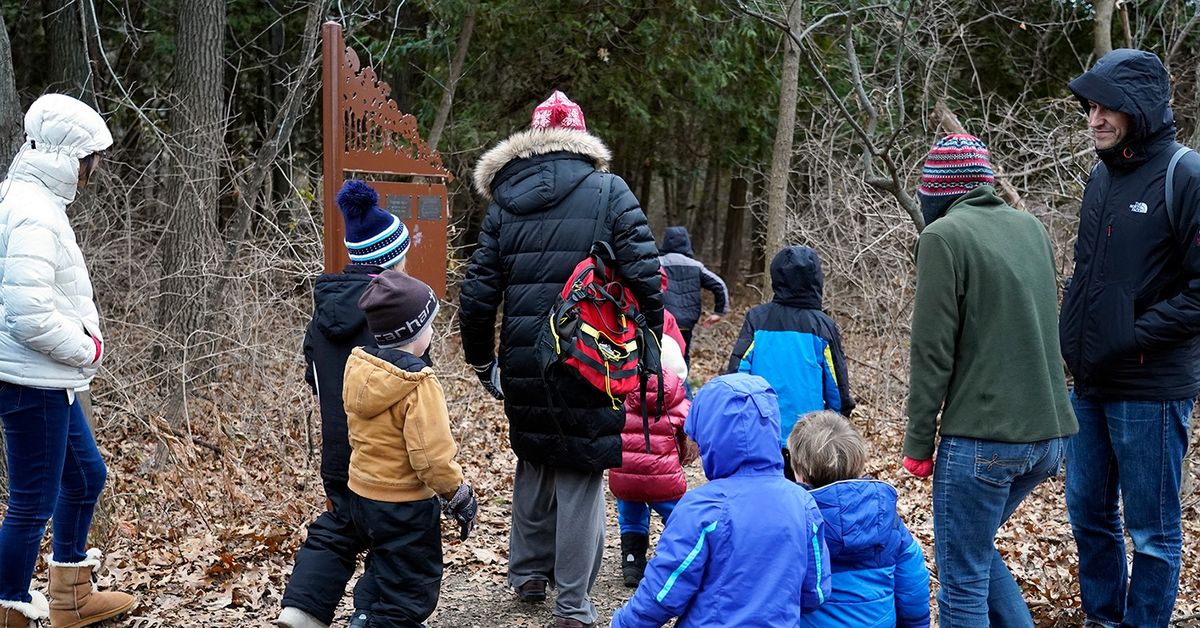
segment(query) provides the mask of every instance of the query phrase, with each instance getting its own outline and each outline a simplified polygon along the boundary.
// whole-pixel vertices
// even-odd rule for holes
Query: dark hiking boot
[[[554,626],[556,628],[593,628],[597,625],[594,623],[584,623],[576,619],[554,616],[555,621]]]
[[[527,603],[539,603],[544,601],[547,596],[547,580],[535,579],[526,582],[516,587],[516,592],[520,600]]]
[[[637,587],[643,576],[647,561],[646,557],[648,548],[648,535],[635,533],[623,533],[621,537],[622,574],[625,586],[632,588]]]
[[[366,611],[356,610],[351,617],[352,618],[347,628],[366,628],[369,624],[370,615]]]

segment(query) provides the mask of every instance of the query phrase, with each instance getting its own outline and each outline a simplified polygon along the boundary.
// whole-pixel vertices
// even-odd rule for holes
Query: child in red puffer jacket
[[[656,380],[651,378],[645,397],[650,423],[650,452],[646,451],[641,394],[628,394],[625,405],[626,420],[622,435],[623,465],[609,470],[609,486],[617,500],[618,519],[621,536],[622,575],[626,586],[635,588],[641,580],[646,564],[651,508],[665,521],[688,487],[683,467],[696,459],[698,452],[683,433],[684,422],[690,408],[683,385],[688,372],[683,356],[685,345],[674,317],[664,310],[664,330],[662,348],[663,400],[661,417],[655,421],[658,388]]]

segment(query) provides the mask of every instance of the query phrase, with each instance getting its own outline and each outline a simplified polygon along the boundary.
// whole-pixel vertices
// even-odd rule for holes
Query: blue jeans
[[[30,602],[28,591],[47,520],[53,516],[53,560],[60,562],[79,562],[86,559],[86,542],[95,507],[106,478],[106,469],[78,402],[69,405],[66,390],[35,388],[0,382],[0,420],[3,424],[10,491],[6,513],[0,528],[0,600]]]
[[[1081,431],[1071,440],[1067,450],[1066,501],[1078,552],[1082,607],[1088,619],[1104,625],[1167,626],[1170,620],[1179,584],[1182,540],[1180,495],[1182,462],[1188,443],[1188,425],[1193,399],[1166,401],[1102,401],[1071,394]],[[1124,525],[1135,545],[1131,576],[1127,565],[1119,499],[1124,500]]]
[[[1009,518],[1023,499],[1041,483],[1057,474],[1063,457],[1065,438],[1058,438],[1030,443],[1007,443],[960,437],[944,436],[937,452],[933,484],[935,555],[940,586],[937,596],[940,624],[943,628],[992,626],[997,627],[1033,627],[1033,620],[1018,585],[1004,563],[994,544],[996,532]]]
[[[631,501],[617,499],[618,521],[621,534],[631,533],[647,535],[649,533],[650,513],[651,509],[658,513],[665,524],[678,501],[655,502],[651,503]]]

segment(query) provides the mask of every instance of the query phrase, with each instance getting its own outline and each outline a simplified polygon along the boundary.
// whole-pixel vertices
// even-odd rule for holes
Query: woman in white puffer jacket
[[[40,97],[27,112],[24,122],[27,139],[0,186],[0,420],[3,424],[10,493],[5,517],[0,527],[0,626],[26,627],[48,618],[51,628],[88,625],[130,610],[135,598],[123,593],[95,592],[90,577],[99,564],[99,552],[85,548],[94,509],[106,476],[106,469],[74,392],[88,387],[103,357],[104,347],[90,279],[65,209],[98,166],[100,152],[112,145],[112,137],[102,117],[88,105],[68,96],[53,94]],[[50,600],[29,588],[46,522],[53,516]]]

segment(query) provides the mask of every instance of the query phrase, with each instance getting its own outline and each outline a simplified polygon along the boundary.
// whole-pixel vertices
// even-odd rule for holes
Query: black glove
[[[494,358],[489,364],[485,365],[472,367],[475,371],[478,378],[487,392],[493,396],[496,400],[504,400],[504,394],[501,386],[499,369],[497,361]]]
[[[443,513],[446,517],[454,519],[460,526],[459,540],[467,540],[474,526],[478,509],[478,505],[470,485],[464,481],[449,500],[443,500],[442,507]]]

